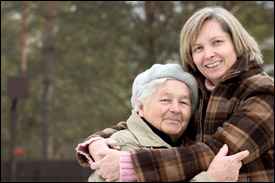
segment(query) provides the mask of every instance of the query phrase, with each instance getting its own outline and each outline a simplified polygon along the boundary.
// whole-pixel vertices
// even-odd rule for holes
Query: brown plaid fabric
[[[269,182],[274,182],[274,83],[274,79],[270,78],[261,68],[256,62],[248,62],[244,59],[239,59],[236,63],[211,93],[205,90],[204,83],[204,79],[201,75],[197,77],[200,89],[200,101],[194,117],[194,122],[190,123],[196,130],[191,132],[195,132],[195,139],[197,143],[188,147],[182,147],[158,150],[136,150],[132,151],[132,160],[137,176],[138,181],[157,182],[185,181],[202,171],[206,170],[210,163],[221,147],[226,143],[229,147],[229,155],[244,150],[249,150],[250,154],[243,162],[238,181]],[[126,128],[125,124],[121,123],[111,130],[106,128],[99,136],[106,137],[117,130]]]
[[[274,80],[264,73],[260,66],[253,62],[247,63],[245,59],[240,59],[216,87],[211,94],[205,90],[203,77],[198,78],[200,89],[200,102],[195,114],[195,118],[196,140],[198,143],[189,147],[177,148],[166,150],[162,150],[142,151],[136,150],[132,152],[132,159],[137,175],[139,181],[184,181],[202,171],[206,170],[214,156],[225,143],[229,146],[229,154],[233,154],[243,150],[249,150],[250,154],[243,162],[238,181],[246,181],[261,182],[265,181],[274,182],[274,84]]]

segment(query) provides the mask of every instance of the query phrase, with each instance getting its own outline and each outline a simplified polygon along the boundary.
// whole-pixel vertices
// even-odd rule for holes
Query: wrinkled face
[[[138,101],[138,111],[140,116],[143,117],[155,127],[161,131],[167,134],[171,139],[174,142],[182,135],[186,128],[189,122],[191,115],[191,104],[190,91],[188,86],[184,83],[178,80],[170,79],[155,88],[155,92],[146,100],[145,105]]]
[[[208,79],[215,85],[218,83],[225,74],[237,60],[237,55],[234,48],[234,45],[229,34],[222,30],[221,24],[216,20],[209,20],[204,22],[198,35],[196,39],[195,44],[192,48],[192,53],[194,62],[199,71]]]

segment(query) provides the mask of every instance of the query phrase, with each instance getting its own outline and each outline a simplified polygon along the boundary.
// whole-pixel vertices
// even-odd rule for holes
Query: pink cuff
[[[76,151],[87,158],[87,162],[90,164],[92,164],[94,162],[89,152],[88,147],[91,143],[97,140],[104,139],[101,137],[94,137],[92,138],[91,138],[88,140],[82,143],[78,144],[78,145],[75,149]]]
[[[132,163],[131,156],[130,152],[121,151],[120,156],[120,182],[133,182],[137,181],[137,179],[135,171]]]

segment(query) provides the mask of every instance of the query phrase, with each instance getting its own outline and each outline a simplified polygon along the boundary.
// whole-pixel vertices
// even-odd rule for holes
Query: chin
[[[164,133],[167,133],[165,134],[176,136],[182,133],[183,132],[178,130],[178,129],[176,130],[170,130]]]

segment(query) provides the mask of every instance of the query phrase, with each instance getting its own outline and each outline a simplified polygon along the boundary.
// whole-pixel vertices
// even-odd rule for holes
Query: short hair
[[[142,87],[137,94],[137,98],[135,99],[139,99],[139,101],[143,104],[145,104],[150,96],[156,92],[157,86],[161,85],[162,84],[168,80],[177,80],[173,78],[159,78],[161,79],[156,79],[148,83],[143,86]],[[133,107],[133,111],[135,112],[138,112],[138,108],[137,101],[136,100]],[[188,85],[187,85],[189,89],[190,96],[190,100],[193,100],[192,99],[192,93]],[[191,105],[195,105],[192,101],[191,101]],[[191,109],[191,106],[190,107]]]
[[[197,70],[192,57],[192,47],[194,44],[202,25],[205,21],[214,19],[218,21],[221,25],[223,30],[229,34],[233,42],[237,56],[239,57],[243,57],[250,61],[255,61],[260,64],[264,63],[263,62],[262,55],[258,45],[254,38],[246,31],[238,20],[229,12],[223,8],[215,6],[213,7],[207,7],[199,10],[192,15],[187,21],[184,25],[181,31],[180,40],[180,51],[182,62],[184,66],[187,71],[193,70],[195,71]]]
[[[169,79],[172,79],[170,78],[162,78],[160,79],[156,79],[144,85],[140,89],[137,94],[136,99],[140,99],[138,100],[143,104],[145,104],[147,100],[156,90],[157,86],[161,85],[162,84]],[[134,102],[133,111],[138,112],[138,108],[137,101]]]

